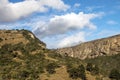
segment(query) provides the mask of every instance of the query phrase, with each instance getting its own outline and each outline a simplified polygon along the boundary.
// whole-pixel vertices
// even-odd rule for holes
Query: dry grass
[[[5,32],[7,31],[0,31],[0,38],[4,39],[2,40],[4,41],[0,42],[0,46],[4,45],[5,44],[12,44],[10,43],[15,44],[17,44],[21,42],[21,40],[23,44],[27,44],[29,41],[25,39],[25,37],[20,33],[16,31],[12,31],[8,33]]]
[[[96,80],[96,77],[91,75],[89,72],[86,72],[86,76],[87,80]]]
[[[69,76],[66,70],[66,67],[64,66],[61,67],[56,69],[56,73],[51,75],[47,73],[45,73],[40,76],[41,80],[71,80],[73,79],[69,78]]]

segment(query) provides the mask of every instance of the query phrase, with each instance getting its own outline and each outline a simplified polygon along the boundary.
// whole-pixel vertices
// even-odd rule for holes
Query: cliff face
[[[67,54],[69,56],[73,57],[77,57],[81,59],[90,58],[94,58],[98,56],[111,55],[120,53],[120,33],[119,35],[113,36],[108,38],[100,39],[88,42],[82,43],[79,45],[72,47],[64,48],[55,50],[57,51],[55,52],[62,54],[62,55],[66,55]]]

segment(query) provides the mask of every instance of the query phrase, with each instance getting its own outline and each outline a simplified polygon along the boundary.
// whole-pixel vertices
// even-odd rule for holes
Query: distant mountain
[[[56,52],[62,54],[62,55],[66,55],[67,54],[68,56],[75,57],[82,59],[89,58],[94,58],[100,56],[104,56],[108,55],[107,56],[116,54],[120,53],[120,34],[118,35],[117,35],[110,37],[96,40],[82,43],[78,45],[73,47],[69,47],[65,48],[57,49]]]

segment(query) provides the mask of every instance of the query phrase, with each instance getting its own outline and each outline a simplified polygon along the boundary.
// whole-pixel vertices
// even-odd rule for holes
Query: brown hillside
[[[22,42],[24,44],[30,43],[30,42],[29,38],[33,39],[37,39],[32,33],[26,30],[0,30],[0,46],[7,44],[17,44]],[[41,41],[39,41],[39,45],[45,48],[47,46]]]

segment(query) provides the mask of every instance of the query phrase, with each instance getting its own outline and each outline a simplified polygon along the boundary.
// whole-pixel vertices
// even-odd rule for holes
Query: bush
[[[91,72],[92,71],[93,65],[92,63],[87,63],[86,70]]]
[[[74,79],[77,79],[78,77],[78,69],[76,68],[72,68],[67,72],[69,72],[69,76]]]
[[[116,69],[112,69],[109,75],[110,80],[111,79],[120,80],[120,74],[118,70]]]
[[[69,76],[74,79],[81,78],[82,80],[86,80],[85,69],[83,65],[81,65],[76,68],[72,68],[68,70]]]
[[[83,65],[80,65],[78,68],[78,78],[79,76],[82,80],[86,80],[85,69]]]
[[[46,71],[47,69],[48,73],[52,74],[56,72],[55,69],[55,68],[60,67],[56,64],[58,63],[52,62],[54,63],[49,63],[46,67]]]
[[[99,67],[96,65],[95,65],[92,70],[92,73],[95,74],[99,74]]]
[[[86,70],[90,72],[95,75],[95,74],[99,74],[99,67],[96,65],[91,64],[93,63],[88,63],[86,67]]]
[[[29,77],[30,73],[29,71],[25,70],[23,70],[20,74],[21,79],[22,78],[26,78]]]

